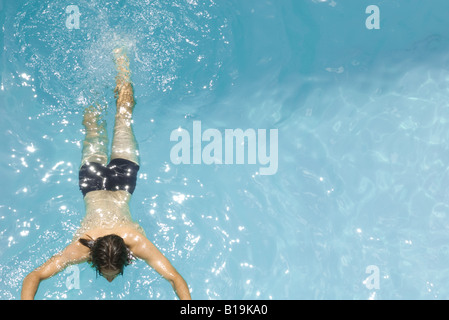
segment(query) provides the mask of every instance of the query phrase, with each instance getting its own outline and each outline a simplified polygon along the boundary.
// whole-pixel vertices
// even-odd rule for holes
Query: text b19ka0
[[[257,164],[261,165],[257,174],[264,175],[273,175],[277,173],[278,167],[278,129],[269,129],[269,151],[267,155],[267,129],[247,129],[244,131],[241,129],[224,129],[224,139],[221,132],[217,129],[208,129],[202,132],[201,125],[201,121],[193,121],[193,130],[192,135],[186,129],[180,128],[173,130],[170,136],[170,141],[178,141],[170,150],[170,159],[173,164],[204,164],[208,165],[215,164],[224,164],[228,165],[237,164],[245,164],[245,149],[247,156],[247,164]],[[235,163],[234,160],[234,149],[235,151]]]
[[[267,305],[263,304],[264,305],[243,304],[240,304],[236,305],[225,305],[224,308],[224,314],[229,315],[231,314],[236,315],[265,315],[268,313],[268,309]]]

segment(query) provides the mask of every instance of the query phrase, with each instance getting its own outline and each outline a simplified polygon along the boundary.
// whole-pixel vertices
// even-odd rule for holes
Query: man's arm
[[[88,251],[82,248],[78,242],[72,244],[65,248],[62,252],[57,254],[45,262],[44,264],[37,268],[25,277],[22,285],[21,298],[23,300],[30,300],[34,299],[36,292],[41,281],[51,277],[63,270],[70,264],[80,263],[87,260]]]
[[[146,261],[148,265],[169,281],[180,300],[191,300],[191,297],[187,283],[172,265],[166,257],[146,238],[140,235],[130,247],[130,249],[135,256]]]

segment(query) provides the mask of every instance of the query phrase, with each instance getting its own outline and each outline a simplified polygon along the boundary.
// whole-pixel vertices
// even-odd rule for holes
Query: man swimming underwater
[[[118,74],[116,78],[116,112],[111,154],[109,164],[107,152],[108,140],[104,122],[100,121],[101,110],[92,106],[85,110],[83,122],[87,132],[83,144],[81,167],[79,173],[79,185],[84,198],[86,214],[70,245],[27,275],[23,281],[21,295],[21,299],[34,299],[36,292],[41,281],[53,276],[70,265],[88,262],[96,269],[98,273],[110,282],[118,275],[123,273],[124,268],[128,265],[133,257],[140,258],[170,282],[177,296],[182,300],[192,299],[186,282],[163,254],[146,237],[142,228],[132,220],[129,208],[129,203],[135,188],[139,166],[139,152],[132,128],[132,115],[135,104],[132,85],[130,79],[129,61],[122,49],[115,49],[114,56]]]

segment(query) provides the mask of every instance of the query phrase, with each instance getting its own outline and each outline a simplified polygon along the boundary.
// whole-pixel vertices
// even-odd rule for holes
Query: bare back
[[[84,197],[86,212],[86,214],[81,223],[81,227],[77,231],[74,236],[74,242],[87,233],[90,237],[95,237],[91,234],[93,230],[101,229],[103,235],[112,234],[117,234],[120,230],[129,229],[141,234],[145,237],[145,233],[142,227],[137,223],[132,220],[131,214],[129,208],[129,203],[132,195],[125,191],[114,191],[100,190],[90,192]]]

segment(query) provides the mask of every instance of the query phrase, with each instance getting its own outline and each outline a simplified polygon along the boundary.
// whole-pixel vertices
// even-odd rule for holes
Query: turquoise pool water
[[[114,71],[110,53],[117,44],[128,46],[137,101],[134,130],[141,150],[141,169],[131,208],[133,217],[144,227],[148,236],[171,261],[188,282],[194,299],[449,299],[449,201],[447,192],[449,153],[449,24],[445,16],[449,9],[448,1],[356,1],[322,0],[236,1],[188,0],[166,1],[75,1],[80,14],[77,25],[66,1],[0,1],[0,23],[2,28],[0,66],[1,189],[0,208],[0,299],[18,299],[23,277],[69,243],[85,212],[77,181],[83,135],[81,122],[83,108],[94,101],[108,106],[108,129],[112,130]],[[278,129],[278,171],[272,175],[258,175],[259,164],[174,164],[169,154],[175,143],[169,140],[171,132],[180,127],[192,133],[194,121],[201,121],[202,129]],[[125,269],[125,275],[108,284],[85,263],[41,283],[36,299],[176,299],[170,285],[140,260]],[[365,11],[372,4],[379,9],[380,29],[367,29],[366,20],[374,13]]]

